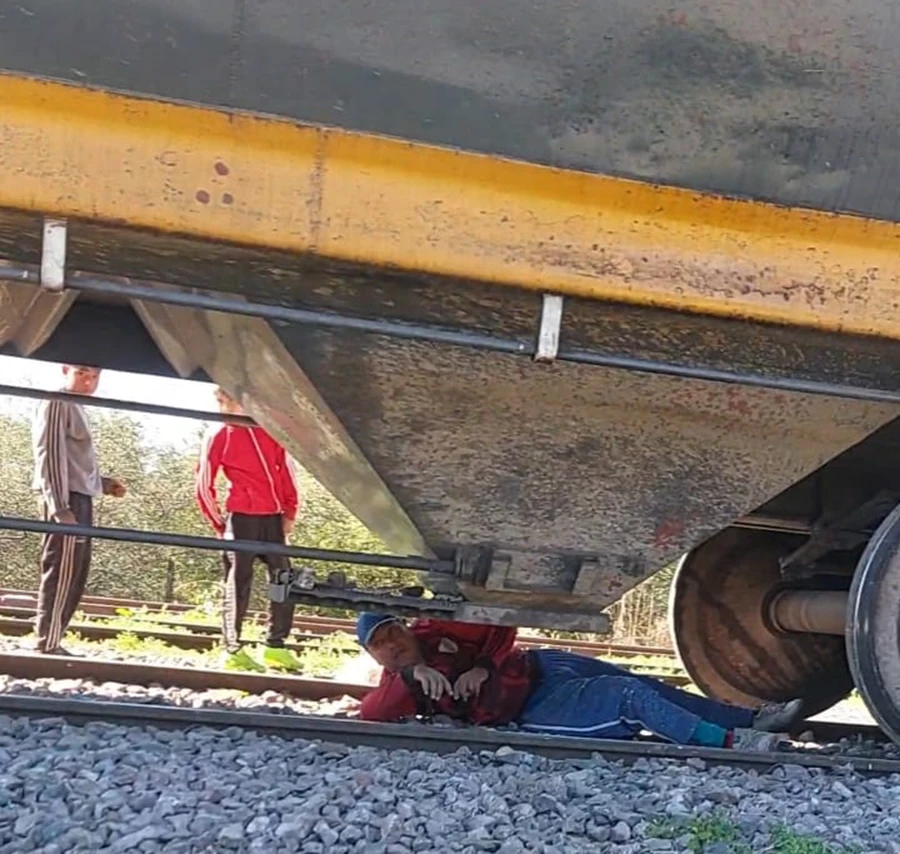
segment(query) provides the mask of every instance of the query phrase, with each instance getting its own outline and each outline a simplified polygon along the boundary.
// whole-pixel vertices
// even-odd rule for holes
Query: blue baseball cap
[[[388,613],[361,612],[358,618],[357,625],[357,639],[361,646],[367,647],[375,631],[381,626],[387,623],[393,622],[398,623],[402,620]]]

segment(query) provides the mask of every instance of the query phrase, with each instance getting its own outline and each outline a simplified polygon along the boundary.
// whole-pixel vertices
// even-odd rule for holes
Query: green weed
[[[861,850],[857,847],[835,846],[816,837],[798,833],[787,827],[781,826],[773,828],[771,832],[772,850],[775,854],[860,854]]]

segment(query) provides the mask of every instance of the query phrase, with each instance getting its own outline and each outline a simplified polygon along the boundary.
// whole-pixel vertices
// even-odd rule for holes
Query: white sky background
[[[217,410],[212,384],[185,380],[103,370],[96,396],[122,400],[143,402],[213,412]],[[183,448],[196,444],[197,431],[202,423],[194,419],[154,415],[138,412],[127,412],[142,426],[145,440],[159,447],[169,446]],[[57,391],[62,385],[61,365],[38,360],[0,356],[0,383]],[[35,399],[17,398],[0,395],[0,414],[31,414],[37,404]]]

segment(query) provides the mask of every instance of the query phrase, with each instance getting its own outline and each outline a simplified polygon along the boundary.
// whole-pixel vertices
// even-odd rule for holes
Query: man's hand
[[[288,539],[293,530],[295,522],[295,519],[284,516],[283,515],[282,520],[283,533],[286,540]]]
[[[489,677],[489,672],[485,669],[481,667],[474,667],[459,676],[456,681],[453,687],[453,696],[459,699],[466,700],[477,696],[483,684]]]
[[[438,700],[445,694],[452,694],[452,688],[447,678],[438,671],[423,664],[416,664],[412,671],[413,678],[420,684],[426,696],[434,700]]]
[[[77,521],[73,512],[69,508],[58,512],[53,517],[55,521],[61,524],[76,525]]]
[[[125,484],[120,480],[116,478],[103,478],[103,493],[117,498],[121,498],[124,497],[127,491]]]

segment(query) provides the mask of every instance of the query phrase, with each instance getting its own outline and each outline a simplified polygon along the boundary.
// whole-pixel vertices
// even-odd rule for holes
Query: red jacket
[[[515,719],[531,691],[536,672],[532,657],[525,651],[515,647],[516,628],[512,628],[430,620],[417,620],[412,623],[411,630],[418,640],[425,664],[444,674],[453,685],[458,676],[476,666],[484,667],[490,674],[477,696],[465,702],[445,695],[435,703],[426,697],[409,670],[401,672],[383,671],[379,686],[364,697],[360,710],[360,718],[368,720],[393,721],[417,715],[431,716],[440,714],[475,724],[502,725]]]
[[[284,449],[263,428],[223,424],[207,433],[204,438],[196,473],[196,497],[203,514],[219,534],[224,533],[226,524],[219,507],[215,486],[216,477],[221,467],[230,483],[225,507],[226,512],[253,515],[282,514],[291,521],[296,517],[298,505],[298,492],[291,468]]]

